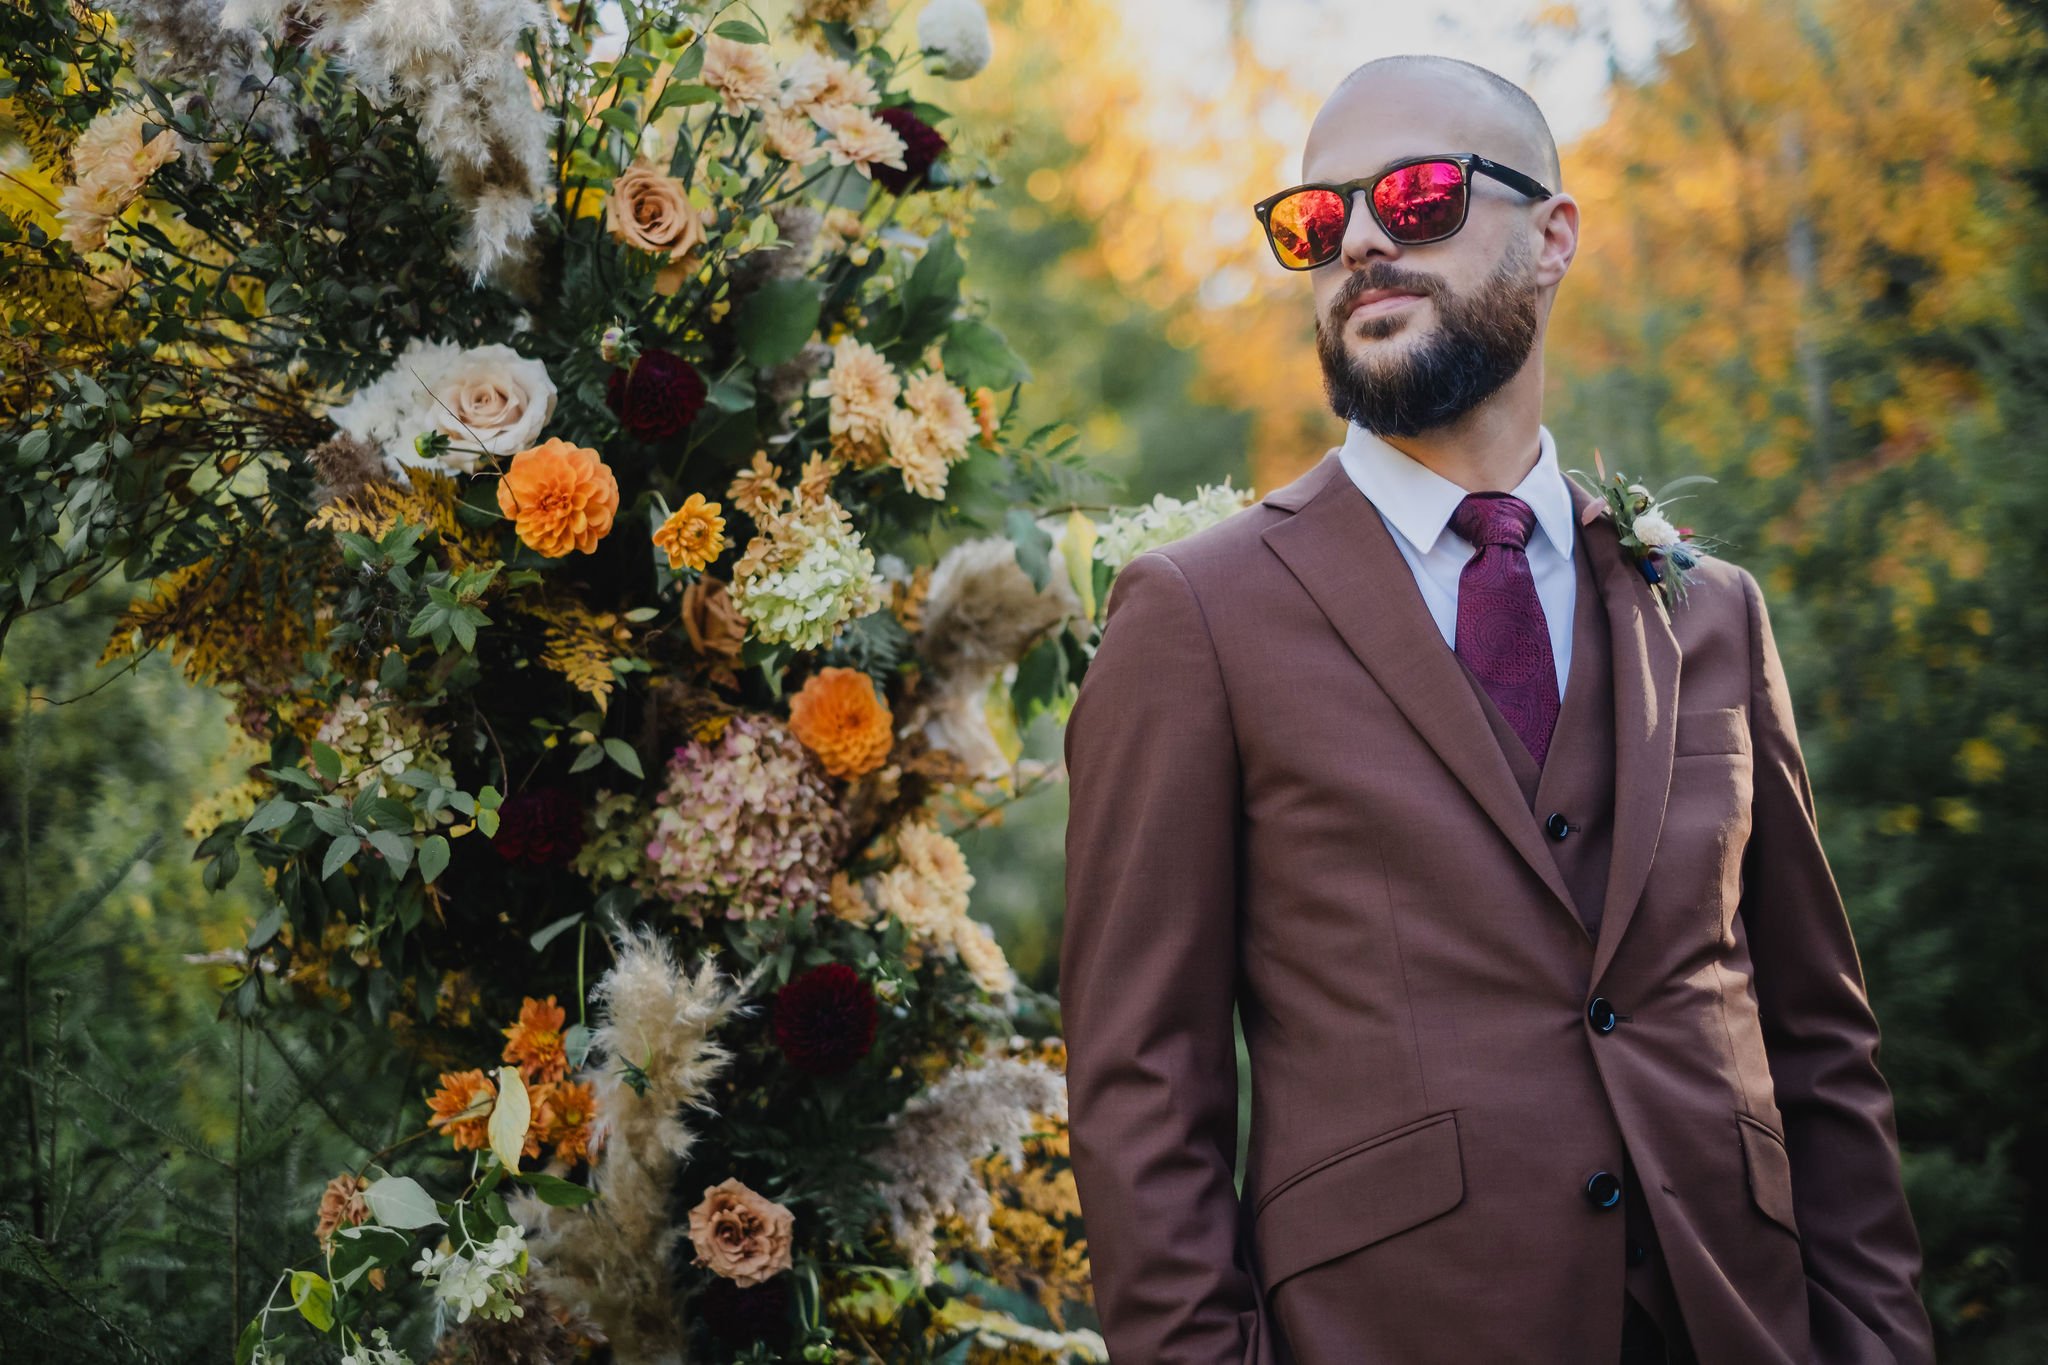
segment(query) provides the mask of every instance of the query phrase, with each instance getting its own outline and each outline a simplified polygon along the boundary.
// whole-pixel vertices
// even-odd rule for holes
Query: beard
[[[1526,271],[1530,248],[1518,233],[1497,267],[1479,287],[1464,297],[1450,292],[1435,278],[1395,274],[1376,267],[1352,275],[1315,328],[1328,404],[1339,418],[1382,436],[1412,436],[1456,422],[1491,396],[1522,368],[1534,344],[1538,318],[1538,290]],[[1405,356],[1377,363],[1359,361],[1346,349],[1347,316],[1359,295],[1374,289],[1409,289],[1433,298],[1439,323],[1437,331]],[[1367,337],[1390,337],[1406,319],[1368,317],[1359,324]]]

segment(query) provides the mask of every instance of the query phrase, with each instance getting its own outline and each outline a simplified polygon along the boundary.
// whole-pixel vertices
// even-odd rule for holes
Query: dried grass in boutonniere
[[[1717,538],[1699,535],[1691,527],[1674,524],[1667,510],[1676,490],[1693,484],[1717,482],[1709,476],[1694,474],[1674,480],[1653,493],[1643,484],[1630,482],[1620,470],[1608,475],[1597,449],[1594,453],[1597,479],[1576,468],[1565,472],[1597,499],[1587,507],[1582,519],[1587,523],[1604,512],[1613,515],[1621,544],[1634,556],[1638,569],[1652,587],[1666,612],[1684,598],[1690,574],[1702,554],[1717,552],[1724,544]]]

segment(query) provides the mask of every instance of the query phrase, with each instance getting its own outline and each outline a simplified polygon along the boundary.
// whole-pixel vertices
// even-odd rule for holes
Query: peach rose
[[[579,447],[559,438],[552,438],[536,447],[517,453],[496,489],[500,511],[514,522],[519,539],[545,557],[561,557],[574,548],[588,554],[610,530],[619,505],[619,491],[615,477],[593,449]]]
[[[689,1233],[696,1252],[696,1263],[747,1288],[791,1267],[793,1214],[784,1206],[753,1191],[736,1178],[730,1177],[715,1186],[707,1187],[703,1200],[689,1213]]]
[[[655,287],[663,294],[673,294],[696,267],[695,251],[706,242],[706,216],[691,205],[685,185],[646,162],[635,162],[617,177],[606,200],[606,226],[614,238],[631,248],[668,258],[657,274]]]

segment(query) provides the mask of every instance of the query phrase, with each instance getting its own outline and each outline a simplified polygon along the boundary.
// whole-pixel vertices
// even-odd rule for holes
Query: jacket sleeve
[[[1739,910],[1748,936],[1763,1033],[1792,1168],[1795,1209],[1807,1274],[1814,1365],[1931,1365],[1934,1359],[1930,1321],[1920,1296],[1921,1248],[1903,1188],[1892,1094],[1878,1067],[1880,1037],[1844,905],[1821,846],[1808,773],[1801,753],[1788,686],[1760,588],[1748,570],[1741,571],[1749,618],[1754,782],[1752,821]]]
[[[1238,1088],[1233,1031],[1240,777],[1228,699],[1200,605],[1176,563],[1155,549],[1132,559],[1113,581],[1098,648],[1072,708],[1064,741],[1070,802],[1060,988],[1068,1071],[1071,1155],[1090,1256],[1096,1306],[1113,1365],[1232,1365],[1269,1359],[1255,1305],[1255,1287],[1241,1251],[1233,1176]]]

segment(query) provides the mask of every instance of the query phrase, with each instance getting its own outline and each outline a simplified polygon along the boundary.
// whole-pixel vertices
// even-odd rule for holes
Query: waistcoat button
[[[1620,1203],[1622,1192],[1622,1183],[1618,1177],[1605,1170],[1595,1172],[1587,1181],[1584,1192],[1586,1199],[1598,1209],[1613,1208]]]

